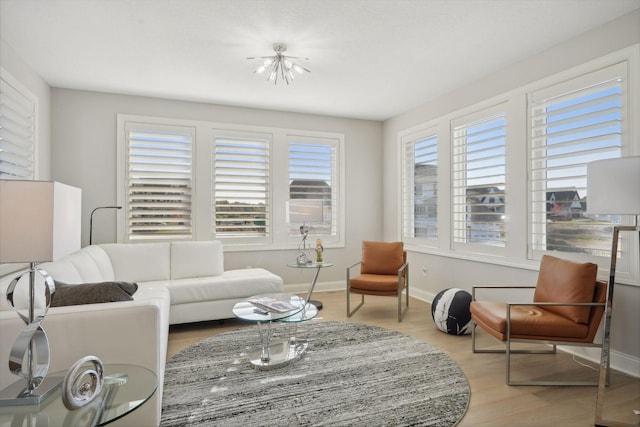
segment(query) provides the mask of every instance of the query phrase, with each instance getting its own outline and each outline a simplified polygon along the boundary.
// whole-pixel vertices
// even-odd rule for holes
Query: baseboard
[[[317,292],[327,292],[332,291],[345,290],[345,281],[329,281],[327,282],[317,282],[314,290],[314,294]],[[307,283],[285,284],[284,287],[285,292],[292,293],[305,293],[308,291],[310,284],[308,281]]]
[[[640,358],[634,357],[624,353],[614,350],[610,350],[610,364],[612,369],[636,378],[640,378]],[[575,356],[591,362],[600,365],[601,359],[600,349],[594,348],[582,348],[567,346],[558,346],[558,350],[571,354],[575,354]]]

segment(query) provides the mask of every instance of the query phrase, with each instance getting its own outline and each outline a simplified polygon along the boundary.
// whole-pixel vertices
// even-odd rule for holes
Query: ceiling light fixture
[[[282,54],[287,50],[287,44],[277,43],[272,46],[277,55],[272,56],[254,57],[249,57],[246,59],[262,59],[263,63],[253,73],[261,74],[266,71],[269,71],[269,75],[266,81],[273,81],[274,85],[278,83],[278,79],[283,80],[288,84],[295,79],[292,70],[295,70],[298,74],[302,74],[306,71],[310,74],[310,70],[293,61],[295,59],[309,60],[310,58],[286,56]]]

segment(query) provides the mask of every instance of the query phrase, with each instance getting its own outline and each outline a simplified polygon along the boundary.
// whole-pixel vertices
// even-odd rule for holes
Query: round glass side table
[[[315,269],[315,271],[306,297],[306,301],[314,305],[318,310],[322,309],[322,302],[315,300],[310,299],[312,293],[315,287],[320,270],[323,268],[333,267],[332,263],[323,262],[321,263],[311,262],[309,263],[301,264],[295,263],[287,264],[287,267],[293,268],[304,269]]]
[[[38,405],[24,405],[0,407],[0,425],[12,425],[36,427],[45,427],[56,426],[65,427],[88,426],[103,426],[124,417],[137,409],[150,399],[157,390],[157,376],[149,370],[140,366],[120,364],[105,364],[105,380],[103,388],[99,395],[85,406],[71,411],[65,407],[61,398],[61,386]],[[61,378],[65,376],[66,371],[49,374]]]

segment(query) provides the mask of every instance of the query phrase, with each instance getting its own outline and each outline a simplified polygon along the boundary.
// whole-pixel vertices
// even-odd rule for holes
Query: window
[[[35,129],[36,107],[35,97],[22,88],[3,70],[3,74],[0,83],[0,179],[20,179],[33,180],[35,176]]]
[[[288,185],[289,201],[297,200],[314,201],[321,207],[322,220],[310,224],[310,234],[321,237],[325,241],[334,241],[338,238],[340,192],[338,166],[339,140],[328,138],[297,136],[288,135]],[[295,224],[289,221],[289,237],[300,238],[299,224]]]
[[[398,133],[398,155],[401,160],[399,199],[402,208],[397,227],[407,248],[417,252],[526,269],[538,268],[541,257],[547,253],[578,262],[594,262],[604,271],[609,267],[612,226],[633,224],[633,216],[597,215],[588,214],[589,196],[586,192],[586,164],[595,160],[639,155],[637,99],[640,86],[640,49],[635,45],[588,63],[437,117]],[[638,247],[634,236],[622,235],[617,256],[617,278],[624,283],[639,284],[640,270],[637,265]],[[432,177],[432,186],[419,185],[421,164],[437,164],[437,176]],[[436,225],[438,231],[420,228],[422,214]],[[421,163],[420,156],[430,143],[434,143],[433,156]],[[434,211],[425,200],[435,194]]]
[[[270,135],[229,132],[215,130],[214,135],[213,174],[213,211],[214,234],[216,238],[226,239],[233,238],[269,238],[271,231],[270,216],[270,151],[271,139]]]
[[[532,93],[529,97],[530,149],[530,190],[531,196],[530,219],[530,250],[534,253],[541,251],[554,251],[580,253],[596,256],[610,256],[611,226],[620,223],[620,216],[594,217],[588,214],[588,195],[586,191],[586,163],[601,159],[620,157],[622,153],[622,135],[624,111],[623,93],[625,84],[624,67],[615,66]]]
[[[438,136],[429,132],[424,132],[417,135],[410,135],[403,142],[403,161],[404,167],[402,185],[403,202],[402,211],[403,238],[421,238],[435,241],[438,237]]]
[[[505,223],[506,183],[506,114],[502,112],[494,112],[495,108],[490,111],[484,111],[453,121],[452,139],[453,143],[452,164],[453,175],[452,180],[453,202],[453,227],[452,234],[454,243],[468,243],[504,247],[506,242]]]
[[[179,119],[154,118],[119,114],[118,118],[117,173],[117,202],[125,207],[117,216],[118,242],[153,240],[223,240],[226,251],[271,250],[294,249],[300,242],[299,225],[289,225],[288,210],[290,200],[319,202],[315,211],[319,220],[311,225],[310,237],[321,238],[326,248],[344,246],[344,164],[340,161],[344,156],[344,134]]]
[[[192,223],[193,163],[193,147],[194,129],[186,128],[130,123],[126,126],[127,144],[127,189],[126,208],[127,216],[126,233],[129,240],[150,239],[164,239],[168,240],[191,239],[193,235]]]

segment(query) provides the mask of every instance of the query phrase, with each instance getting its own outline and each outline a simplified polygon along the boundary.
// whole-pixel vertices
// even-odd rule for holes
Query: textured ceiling
[[[81,89],[358,118],[381,120],[391,117],[639,8],[639,0],[106,0],[0,0],[0,36],[13,50],[53,87]],[[269,55],[275,42],[288,43],[288,55],[310,57],[306,63],[311,72],[297,78],[291,85],[266,83],[266,76],[253,74],[258,63],[245,57]]]

